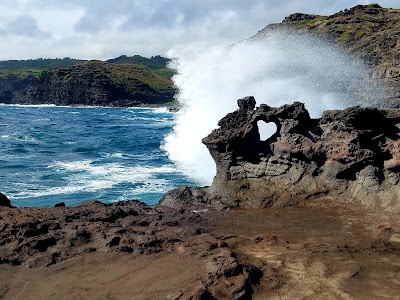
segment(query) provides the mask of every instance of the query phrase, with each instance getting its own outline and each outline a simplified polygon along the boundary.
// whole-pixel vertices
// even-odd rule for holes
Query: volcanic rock
[[[216,175],[211,186],[201,189],[181,188],[166,194],[160,202],[168,206],[172,197],[174,205],[179,205],[178,197],[184,203],[208,204],[223,208],[244,207],[291,206],[314,199],[329,199],[337,201],[355,202],[367,207],[392,211],[400,211],[400,135],[400,110],[381,110],[374,108],[352,107],[344,110],[326,111],[320,119],[311,119],[304,105],[298,102],[274,108],[263,104],[254,110],[251,96],[238,100],[239,109],[220,120],[217,128],[203,140],[216,164]],[[277,130],[268,140],[261,140],[257,122],[275,123]]]
[[[152,207],[138,201],[130,201],[107,204],[92,200],[74,207],[26,208],[5,209],[0,211],[0,264],[21,265],[29,268],[50,266],[87,253],[122,253],[133,255],[132,259],[138,256],[148,256],[150,262],[156,254],[164,252],[164,256],[174,252],[198,257],[197,261],[206,266],[201,285],[175,294],[179,294],[180,299],[239,299],[249,298],[253,291],[253,287],[258,283],[253,279],[262,276],[262,271],[256,266],[239,258],[234,250],[229,248],[223,237],[211,234],[203,227],[208,218],[206,214],[192,209],[172,209],[164,207]],[[168,269],[169,277],[174,270]]]
[[[2,206],[11,208],[12,206],[10,201],[4,194],[0,193],[0,207]]]

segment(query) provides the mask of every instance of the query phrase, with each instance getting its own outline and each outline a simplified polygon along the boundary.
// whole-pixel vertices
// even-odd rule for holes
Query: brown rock
[[[372,232],[372,237],[375,239],[385,241],[389,241],[394,231],[391,225],[389,224],[383,224],[375,227]]]
[[[301,202],[319,198],[344,199],[366,206],[395,211],[400,211],[399,197],[400,193],[400,170],[397,166],[400,159],[400,138],[399,134],[400,112],[395,110],[381,110],[374,108],[351,107],[341,111],[325,111],[321,119],[311,119],[303,104],[299,102],[274,108],[263,105],[252,111],[252,96],[237,101],[241,106],[237,111],[230,113],[218,122],[219,128],[214,130],[203,140],[216,164],[217,171],[211,186],[200,189],[196,188],[181,187],[166,194],[160,202],[162,205],[175,206],[186,204],[205,204],[223,208],[248,207],[285,206],[296,205]],[[261,141],[257,121],[274,122],[278,130],[274,135],[265,141]]]

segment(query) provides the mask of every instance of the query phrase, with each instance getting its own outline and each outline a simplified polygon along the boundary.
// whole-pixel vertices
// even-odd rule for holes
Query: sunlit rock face
[[[203,189],[187,189],[182,192],[186,201],[200,202],[222,207],[244,207],[289,206],[316,199],[330,199],[341,201],[359,202],[364,206],[396,211],[400,211],[400,190],[399,186],[400,174],[400,110],[381,110],[374,108],[351,107],[344,110],[326,111],[320,119],[312,119],[302,103],[298,102],[276,108],[263,105],[257,108],[253,96],[238,100],[239,109],[229,114],[219,121],[219,128],[215,129],[203,140],[216,164],[216,175],[211,186]],[[261,140],[258,125],[260,121],[275,124],[278,130],[265,140]],[[174,197],[179,200],[179,194]]]

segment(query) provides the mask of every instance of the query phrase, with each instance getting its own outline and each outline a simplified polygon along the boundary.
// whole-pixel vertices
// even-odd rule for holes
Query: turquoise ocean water
[[[96,200],[107,202],[132,199],[137,199],[149,204],[155,204],[166,191],[180,185],[196,185],[192,180],[181,173],[160,148],[164,136],[173,129],[173,114],[159,108],[119,108],[31,106],[0,105],[0,191],[8,196],[14,205],[20,207],[25,206],[48,207],[62,201],[69,205],[75,205],[83,201]]]

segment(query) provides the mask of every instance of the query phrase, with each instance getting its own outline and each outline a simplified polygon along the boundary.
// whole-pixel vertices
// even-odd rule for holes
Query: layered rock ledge
[[[203,140],[216,164],[216,175],[210,187],[200,188],[181,187],[166,194],[161,201],[162,205],[175,206],[185,203],[194,203],[205,204],[223,208],[234,207],[280,207],[297,205],[302,202],[318,199],[352,202],[371,208],[396,212],[400,212],[400,110],[382,110],[366,107],[353,107],[342,110],[325,111],[320,119],[312,119],[303,104],[298,102],[276,108],[263,104],[256,108],[256,101],[252,96],[237,100],[239,108],[219,121],[219,128],[214,130]],[[274,123],[278,130],[266,140],[260,140],[258,122]]]

